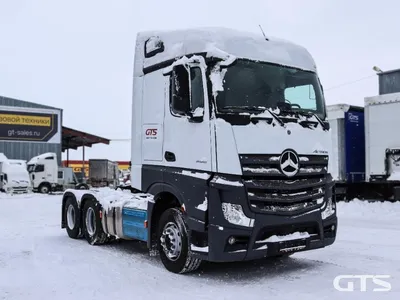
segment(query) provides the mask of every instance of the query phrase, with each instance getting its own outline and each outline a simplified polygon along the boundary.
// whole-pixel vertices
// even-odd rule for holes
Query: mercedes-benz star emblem
[[[294,151],[290,150],[286,150],[281,154],[280,159],[280,166],[281,172],[285,175],[289,177],[291,177],[297,174],[299,170],[299,159],[297,155]]]

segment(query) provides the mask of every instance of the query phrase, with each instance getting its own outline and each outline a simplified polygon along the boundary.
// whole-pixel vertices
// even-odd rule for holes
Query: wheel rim
[[[95,212],[94,212],[93,208],[89,207],[86,214],[86,228],[89,234],[89,235],[93,236],[96,230],[95,216]]]
[[[81,191],[82,189],[86,189],[86,187],[82,185],[83,186],[80,186]]]
[[[168,259],[172,261],[176,261],[180,256],[182,249],[182,239],[181,234],[178,227],[175,223],[172,222],[168,222],[164,227],[161,238],[160,239],[163,250]]]
[[[73,230],[75,226],[75,209],[72,204],[70,204],[67,211],[67,224],[70,230]]]
[[[42,190],[42,193],[48,193],[48,187],[47,186],[43,186],[41,190]]]

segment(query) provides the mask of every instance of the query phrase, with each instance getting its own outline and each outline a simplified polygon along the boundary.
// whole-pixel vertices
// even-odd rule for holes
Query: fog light
[[[332,225],[331,230],[331,231],[335,231],[335,225]]]
[[[228,239],[228,243],[231,245],[235,244],[236,242],[236,238],[235,237],[231,237]]]

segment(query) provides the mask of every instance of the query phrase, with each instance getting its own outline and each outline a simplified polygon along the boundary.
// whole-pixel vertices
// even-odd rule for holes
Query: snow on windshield
[[[275,108],[283,106],[290,110],[299,110],[310,111],[324,115],[324,101],[321,89],[317,75],[311,72],[280,66],[265,63],[242,60],[238,60],[235,65],[231,66],[220,75],[223,79],[221,87],[221,81],[215,80],[219,92],[217,98],[217,105],[218,111],[242,111],[265,110],[265,108]],[[211,76],[216,77],[216,74]]]

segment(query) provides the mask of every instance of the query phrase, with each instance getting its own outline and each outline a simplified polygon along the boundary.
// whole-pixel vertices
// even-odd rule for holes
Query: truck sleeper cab
[[[101,244],[115,237],[145,241],[153,254],[159,253],[164,266],[171,272],[184,273],[197,269],[202,261],[226,262],[257,259],[269,256],[280,256],[330,245],[335,241],[337,226],[334,185],[328,169],[330,143],[329,124],[326,120],[325,102],[313,59],[306,49],[288,42],[222,28],[207,28],[182,31],[138,33],[136,46],[133,84],[131,192],[99,190],[81,191],[69,190],[64,193],[62,208],[62,226],[73,239],[84,235],[90,244]]]
[[[63,191],[68,188],[88,189],[88,185],[84,183],[79,183],[71,168],[63,167],[58,167],[57,157],[57,153],[44,153],[34,157],[26,164],[33,187],[33,191],[45,194],[56,191]]]

